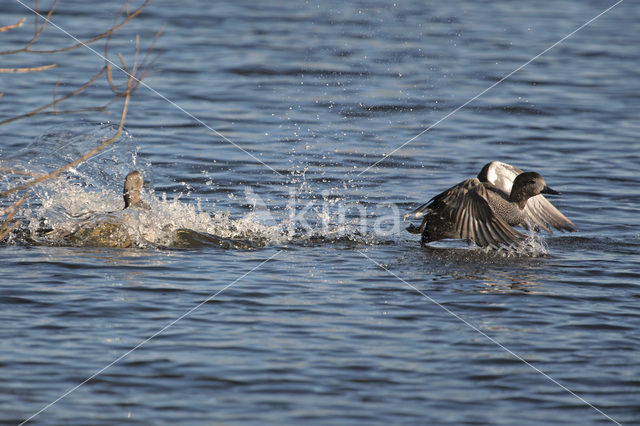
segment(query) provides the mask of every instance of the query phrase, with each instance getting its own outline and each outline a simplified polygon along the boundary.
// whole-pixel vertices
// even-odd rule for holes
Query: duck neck
[[[125,204],[125,209],[131,207],[129,206],[134,206],[140,203],[140,194],[134,191],[131,192],[125,191],[123,195],[124,200]]]
[[[513,192],[513,190],[509,198],[510,201],[517,204],[520,210],[523,210],[527,202],[528,198],[526,195],[518,191]]]

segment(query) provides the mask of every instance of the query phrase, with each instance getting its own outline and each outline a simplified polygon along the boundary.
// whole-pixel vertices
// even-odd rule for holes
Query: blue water
[[[637,424],[640,420],[640,224],[638,219],[640,147],[640,52],[637,48],[640,7],[626,0],[452,115],[447,115],[615,3],[598,1],[514,2],[264,2],[153,1],[142,14],[113,36],[109,57],[118,63],[117,51],[130,61],[137,33],[144,48],[164,22],[152,74],[135,94],[126,121],[127,133],[109,152],[34,191],[18,216],[22,226],[1,245],[0,423],[6,424],[137,424]],[[455,183],[473,176],[491,159],[542,173],[550,186],[563,193],[551,201],[579,227],[578,233],[537,236],[533,255],[508,257],[465,248],[419,247],[419,237],[405,232],[402,215]],[[38,171],[49,170],[100,141],[118,120],[121,102],[105,110],[41,115],[1,126],[0,166],[16,165]],[[60,94],[77,88],[105,63],[88,49],[64,54],[2,56],[2,68],[58,63],[52,72],[0,75],[0,121],[51,101],[57,80]],[[121,209],[121,181],[131,168],[140,168],[149,184],[144,196],[153,210],[106,218],[123,222],[131,234],[125,247],[104,247],[95,239],[66,240],[34,236],[44,218],[54,228],[79,225],[70,214]],[[52,21],[82,40],[109,27],[122,4],[118,0],[93,4],[67,0],[60,3]],[[33,34],[33,18],[17,1],[5,0],[0,7],[0,26],[30,17],[21,29],[0,34],[1,50],[20,48]],[[102,105],[111,98],[104,76],[90,90],[58,106],[59,111]],[[51,25],[36,47],[49,49],[73,42]],[[2,189],[22,178],[3,174]]]

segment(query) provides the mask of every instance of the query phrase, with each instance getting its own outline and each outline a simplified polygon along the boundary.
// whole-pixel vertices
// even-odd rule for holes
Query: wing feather
[[[496,215],[495,215],[487,201],[487,190],[484,185],[477,185],[465,194],[458,207],[447,205],[447,208],[455,211],[454,217],[455,221],[454,226],[461,238],[474,241],[477,245],[482,247],[492,245],[498,246],[503,245],[508,245],[519,242],[526,237],[513,228]]]
[[[471,178],[457,184],[432,198],[427,202],[423,204],[405,216],[405,219],[412,216],[416,218],[420,218],[430,211],[433,211],[443,204],[456,208],[460,206],[465,194],[471,189],[478,185],[481,185],[480,181],[476,178]]]
[[[572,232],[577,230],[576,225],[559,211],[558,209],[541,194],[530,198],[525,205],[524,211],[528,219],[535,224],[551,234],[551,227],[555,228],[559,230],[568,231]]]

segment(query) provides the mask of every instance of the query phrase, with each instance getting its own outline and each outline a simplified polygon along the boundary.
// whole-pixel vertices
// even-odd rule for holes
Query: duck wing
[[[463,239],[472,240],[480,247],[507,245],[521,241],[526,236],[517,231],[494,213],[489,204],[487,187],[477,178],[470,178],[450,188],[434,197],[426,203],[420,206],[410,214],[417,218],[421,217],[429,211],[439,215],[444,219],[451,221],[456,231]],[[425,225],[424,220],[421,227],[410,227],[409,231],[415,233],[421,232]]]
[[[444,211],[451,215],[456,231],[460,234],[461,238],[474,241],[480,247],[508,245],[521,242],[526,236],[516,230],[495,214],[487,201],[489,196],[487,188],[478,181],[478,185],[475,186],[464,195],[460,200],[459,206],[447,205]]]
[[[465,195],[469,192],[468,191],[481,184],[479,180],[475,178],[470,178],[458,184],[435,196],[425,203],[406,215],[405,218],[412,216],[416,218],[422,217],[426,212],[438,210],[440,207],[445,205],[455,209],[459,208]]]
[[[515,178],[524,171],[511,165],[498,161],[494,161],[485,165],[477,176],[477,179],[471,178],[459,183],[433,198],[410,213],[405,215],[404,219],[411,216],[418,218],[422,217],[425,213],[436,208],[439,203],[445,201],[449,204],[460,205],[462,198],[467,191],[483,182],[490,183],[506,194],[510,194]]]
[[[494,161],[485,165],[478,175],[478,179],[482,182],[486,182],[490,183],[507,194],[510,194],[515,179],[519,174],[523,173],[523,170],[511,165],[498,161]]]
[[[551,233],[551,227],[555,228],[559,230],[568,231],[572,232],[577,231],[576,225],[559,211],[556,207],[541,194],[529,198],[525,206],[524,211],[529,221],[533,224]]]
[[[478,179],[470,178],[452,187],[432,198],[426,203],[404,216],[405,221],[410,216],[417,218],[424,217],[420,226],[418,227],[412,224],[406,228],[408,232],[416,234],[422,234],[424,229],[427,224],[428,218],[425,213],[432,211],[441,214],[445,211],[447,216],[453,216],[452,211],[459,208],[465,195],[476,186],[481,184]]]

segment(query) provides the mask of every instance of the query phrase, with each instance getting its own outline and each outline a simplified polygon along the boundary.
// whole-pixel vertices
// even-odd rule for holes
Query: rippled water
[[[168,24],[155,52],[160,54],[147,83],[176,106],[143,87],[135,94],[126,124],[128,133],[108,152],[55,181],[36,188],[20,214],[22,227],[0,246],[1,281],[0,421],[15,425],[44,409],[32,422],[40,424],[199,424],[222,423],[284,424],[541,424],[639,423],[640,415],[640,325],[639,122],[640,96],[637,39],[640,10],[634,2],[623,2],[452,115],[447,115],[614,3],[569,1],[536,3],[312,2],[155,2],[113,38],[111,50],[130,56],[137,32],[147,44],[164,21]],[[459,247],[420,247],[418,236],[404,232],[403,214],[497,159],[542,173],[551,187],[564,193],[552,202],[579,226],[577,233],[538,237],[534,256],[507,256]],[[40,172],[50,169],[111,133],[119,112],[116,104],[106,112],[43,115],[2,126],[0,161]],[[37,64],[58,61],[55,73],[1,75],[1,119],[50,101],[56,80],[62,93],[95,73],[104,62],[87,50],[35,58]],[[62,1],[53,21],[81,39],[110,24],[122,3],[114,1],[88,6],[84,2]],[[126,241],[113,249],[94,239],[52,239],[38,234],[38,229],[81,226],[88,210],[99,223],[112,221],[126,230]],[[140,168],[149,184],[144,195],[152,210],[106,214],[122,208],[121,181],[131,168]],[[111,90],[101,79],[99,84],[63,108],[74,109],[104,103]],[[17,48],[33,32],[33,20],[22,29],[0,34],[1,49]],[[1,26],[28,15],[19,3],[9,0],[0,5]],[[40,47],[68,44],[68,37],[51,27]],[[15,67],[34,58],[3,56],[3,67]],[[21,178],[3,175],[2,188]]]

